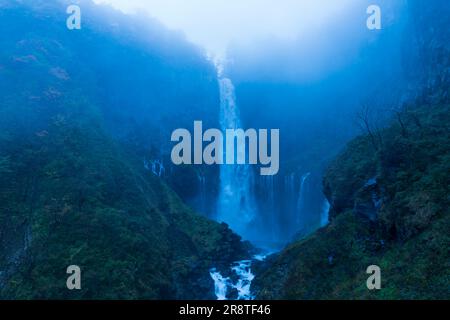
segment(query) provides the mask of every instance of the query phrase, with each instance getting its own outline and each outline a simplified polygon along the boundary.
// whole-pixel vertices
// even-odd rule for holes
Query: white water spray
[[[248,227],[255,216],[255,207],[251,191],[252,171],[250,165],[222,165],[220,169],[220,188],[217,212],[217,220],[226,223],[236,232],[246,238]],[[219,78],[220,92],[220,123],[223,133],[228,129],[237,129],[242,128],[240,118],[239,110],[236,102],[234,86],[229,78]],[[238,147],[238,152],[246,152],[241,150]],[[236,158],[240,155],[236,154]]]
[[[225,278],[215,269],[210,270],[210,275],[214,282],[215,292],[215,294],[217,298],[217,300],[227,300],[227,296],[228,288],[230,284],[230,280],[229,278]]]
[[[324,203],[321,214],[321,220],[320,225],[321,227],[325,227],[329,222],[329,216],[330,204],[326,198]]]
[[[255,298],[251,293],[251,284],[255,277],[251,270],[253,260],[242,260],[234,263],[231,267],[231,271],[237,276],[237,280],[235,283],[228,277],[223,277],[222,274],[215,269],[210,270],[210,275],[214,282],[215,294],[218,300],[226,300],[230,299],[237,300],[252,300]],[[262,261],[267,257],[264,255],[256,255],[254,260]],[[236,292],[233,297],[229,297],[234,289]]]

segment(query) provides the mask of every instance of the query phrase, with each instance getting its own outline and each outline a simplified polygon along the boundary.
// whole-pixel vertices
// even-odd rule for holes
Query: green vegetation
[[[331,165],[324,179],[325,191],[332,204],[330,225],[307,238],[291,245],[259,268],[262,275],[255,280],[259,298],[270,299],[446,299],[450,293],[450,212],[449,208],[450,202],[450,105],[426,105],[412,109],[406,109],[398,114],[398,121],[379,133],[380,139],[376,147],[369,136],[357,138],[347,148]],[[380,266],[382,271],[382,290],[369,291],[366,286],[366,268],[374,264]],[[374,203],[374,197],[380,201],[378,208]]]
[[[0,23],[5,36],[0,39],[0,129],[0,299],[214,299],[214,285],[208,270],[247,257],[247,245],[226,226],[209,221],[193,212],[160,179],[144,168],[141,145],[123,136],[124,127],[113,126],[128,117],[122,115],[113,122],[108,117],[127,106],[130,113],[142,118],[133,107],[134,102],[145,110],[146,117],[154,116],[153,122],[160,121],[155,108],[146,104],[158,99],[136,99],[126,104],[116,96],[129,90],[114,88],[116,104],[109,104],[102,94],[110,87],[101,79],[122,79],[111,65],[126,69],[126,63],[120,66],[122,43],[86,25],[84,34],[69,34],[65,26],[64,15],[55,14],[64,11],[49,4],[50,15],[15,4],[12,9],[2,9]],[[189,87],[183,75],[177,78],[177,70],[186,69],[181,63],[167,71],[147,57],[154,83],[166,76],[179,86]],[[108,64],[95,71],[97,55],[83,56],[87,49],[94,50],[90,44],[104,37],[108,39],[105,43],[109,48]],[[69,291],[66,286],[66,268],[71,265],[80,265],[82,274],[82,290]],[[201,75],[203,66],[195,64],[199,59],[190,48],[179,48],[179,53],[194,61],[193,65],[185,64]],[[140,139],[157,145],[160,141],[157,128],[150,125]],[[147,88],[148,82],[136,77],[126,80],[129,86],[140,87],[143,92],[156,92]],[[159,50],[145,45],[138,54],[164,55]],[[155,90],[170,97],[173,88],[169,85]],[[139,75],[145,78],[145,71]]]
[[[245,253],[238,237],[225,227],[207,221],[188,210],[174,194],[156,178],[133,163],[99,132],[87,129],[95,125],[81,127],[73,123],[52,125],[44,137],[36,137],[30,146],[15,146],[20,147],[12,158],[14,164],[8,172],[2,174],[2,183],[1,206],[1,221],[2,241],[12,241],[2,246],[2,265],[12,272],[0,294],[4,298],[125,298],[173,298],[192,297],[192,288],[195,282],[202,278],[207,279],[209,268],[218,263],[240,257]],[[83,272],[83,291],[69,292],[65,286],[65,269],[72,264],[80,265]],[[213,283],[206,282],[196,298],[210,297]],[[17,263],[12,256],[22,261]],[[174,284],[179,280],[178,289]]]

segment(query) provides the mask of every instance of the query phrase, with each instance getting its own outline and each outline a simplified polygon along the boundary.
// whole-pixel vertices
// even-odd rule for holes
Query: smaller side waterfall
[[[162,160],[150,160],[144,159],[144,168],[147,170],[151,171],[155,176],[162,177],[165,173],[165,168]]]
[[[306,190],[306,182],[311,173],[309,172],[301,176],[300,185],[298,198],[297,205],[298,212],[297,217],[297,225],[300,226],[302,225],[302,215],[304,215],[305,204]]]
[[[272,241],[276,241],[278,234],[278,226],[279,224],[277,220],[278,219],[276,207],[275,196],[275,183],[274,176],[262,176],[263,192],[263,200],[261,200],[264,208],[260,208],[260,212],[262,212],[268,228],[265,228],[266,236]]]
[[[329,216],[330,204],[326,198],[324,203],[321,214],[321,218],[320,225],[322,227],[326,226],[329,222]]]
[[[288,196],[292,196],[294,194],[295,184],[295,173],[291,173],[287,176],[285,176],[284,183],[285,184],[284,189]]]
[[[199,186],[199,200],[200,204],[199,205],[199,209],[201,213],[206,214],[207,212],[207,193],[206,180],[206,176],[202,173],[198,173],[197,175]]]

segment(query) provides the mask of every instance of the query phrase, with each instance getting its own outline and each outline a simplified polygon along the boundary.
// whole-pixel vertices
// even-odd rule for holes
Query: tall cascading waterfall
[[[222,165],[220,168],[220,187],[217,211],[217,220],[226,223],[236,232],[245,238],[251,234],[248,227],[255,217],[255,204],[251,189],[253,174],[250,165]],[[242,129],[240,115],[235,96],[235,90],[231,80],[227,78],[219,77],[220,93],[220,125],[223,133],[228,129]],[[235,160],[238,156],[239,148],[235,155]],[[226,147],[223,152],[226,153]]]
[[[244,238],[250,240],[252,233],[249,227],[255,216],[255,203],[251,188],[253,181],[253,174],[250,165],[237,165],[222,165],[220,168],[220,185],[218,202],[217,207],[217,220],[226,223],[236,232]],[[210,275],[214,283],[214,288],[215,294],[218,300],[225,300],[229,298],[240,300],[249,300],[253,299],[250,289],[254,276],[251,270],[252,260],[244,260],[235,262],[231,269],[239,279],[235,283],[228,277],[224,277],[218,270],[214,268],[210,270]],[[234,87],[230,79],[221,77],[221,73],[219,68],[220,102],[220,124],[222,132],[226,133],[226,129],[242,129],[239,111],[236,102]],[[235,163],[239,153],[243,151],[239,147],[235,152]],[[224,155],[226,158],[226,149],[224,146]]]

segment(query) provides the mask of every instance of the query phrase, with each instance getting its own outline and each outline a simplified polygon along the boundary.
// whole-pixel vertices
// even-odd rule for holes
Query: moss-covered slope
[[[402,121],[395,122],[391,127],[379,133],[380,138],[376,144],[368,136],[355,139],[330,167],[324,179],[325,190],[331,203],[331,224],[307,238],[292,245],[260,266],[262,274],[255,281],[259,298],[292,299],[447,299],[450,295],[450,197],[450,105],[426,105],[403,111],[400,115]],[[366,270],[369,265],[379,265],[382,273],[382,290],[369,291],[366,286],[367,275]]]
[[[214,285],[208,270],[246,257],[246,245],[225,226],[207,220],[191,211],[158,177],[143,167],[142,145],[121,135],[131,118],[141,118],[147,132],[138,138],[157,145],[161,143],[160,131],[153,124],[160,121],[158,110],[184,107],[161,97],[189,94],[176,88],[183,87],[185,91],[194,90],[186,79],[195,79],[210,88],[210,70],[202,56],[181,40],[160,27],[136,36],[134,24],[118,13],[97,8],[86,0],[82,4],[85,22],[81,31],[68,31],[65,25],[67,1],[35,1],[15,2],[1,1],[0,24],[3,34],[0,40],[0,234],[0,299],[195,299],[214,298]],[[71,265],[80,265],[82,290],[69,291],[66,286],[66,268]],[[125,97],[131,87],[148,95],[139,99],[134,94],[127,103],[117,97]],[[122,23],[120,31],[112,32],[109,19]],[[132,68],[128,64],[134,57],[144,64]],[[175,64],[169,55],[185,56]],[[142,44],[148,33],[157,37]],[[179,121],[189,119],[188,115],[178,116]],[[126,87],[110,85],[114,81],[121,83]],[[199,97],[209,101],[209,93]],[[139,101],[140,113],[134,107]],[[145,121],[154,115],[153,122]],[[102,42],[106,47],[94,46]],[[130,60],[123,60],[127,52]]]

